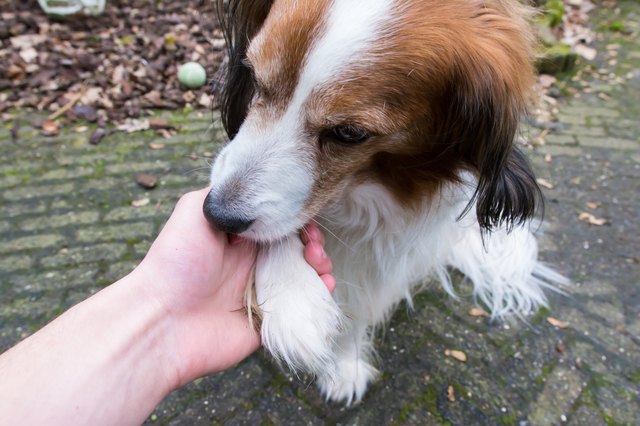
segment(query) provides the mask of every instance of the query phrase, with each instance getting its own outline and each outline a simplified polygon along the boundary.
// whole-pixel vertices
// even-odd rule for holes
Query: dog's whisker
[[[362,289],[363,287],[362,285],[344,280],[340,279],[337,284],[339,286],[344,286],[351,287],[357,289]]]
[[[314,216],[309,215],[304,219],[307,221],[311,221],[318,225],[321,228],[326,232],[332,236],[347,249],[353,252],[355,249],[350,246],[342,239],[330,229],[317,220],[316,220]],[[316,214],[316,216],[320,217],[320,216]]]
[[[187,171],[187,173],[190,173],[195,171],[208,170],[210,169],[210,165],[206,165],[208,166],[204,166],[192,168]]]
[[[319,218],[328,223],[335,224],[337,224],[337,221],[333,220],[332,220],[329,218],[320,214],[321,213],[317,213],[315,216]]]

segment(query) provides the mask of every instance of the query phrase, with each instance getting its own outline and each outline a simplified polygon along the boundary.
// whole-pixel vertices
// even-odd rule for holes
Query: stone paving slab
[[[546,207],[545,222],[540,230],[542,258],[575,282],[566,296],[551,294],[551,310],[541,310],[526,323],[496,324],[468,315],[471,300],[453,301],[435,286],[415,298],[413,311],[403,304],[377,340],[382,378],[372,386],[361,404],[350,408],[325,402],[307,378],[296,379],[281,371],[261,352],[231,370],[200,380],[170,395],[154,412],[147,422],[176,425],[230,424],[398,424],[419,425],[442,424],[469,425],[508,424],[533,425],[640,425],[640,217],[640,127],[638,100],[640,96],[640,42],[608,32],[599,36],[599,49],[611,43],[622,43],[615,72],[636,75],[618,86],[592,81],[592,86],[607,93],[607,97],[584,93],[563,101],[560,106],[561,126],[546,137],[546,144],[528,152],[540,177],[552,182],[554,189],[545,189]],[[10,141],[8,127],[0,129],[0,351],[7,348],[74,304],[126,274],[139,262],[181,194],[205,185],[211,155],[221,146],[222,134],[209,114],[163,114],[182,130],[168,140],[149,132],[110,136],[96,146],[88,144],[90,131],[45,138],[23,126],[17,144]],[[620,19],[637,32],[640,25],[640,4],[623,0]],[[159,177],[159,186],[150,192],[139,187],[133,178],[139,171]],[[609,220],[606,226],[593,226],[578,220],[581,211]],[[468,358],[464,363],[445,355],[446,349],[464,350]],[[549,315],[570,323],[562,330],[545,321]],[[147,198],[149,204],[133,208],[131,202]],[[460,294],[469,294],[468,288],[459,282]],[[152,149],[148,143],[162,144],[162,149]],[[449,399],[450,386],[455,400]]]

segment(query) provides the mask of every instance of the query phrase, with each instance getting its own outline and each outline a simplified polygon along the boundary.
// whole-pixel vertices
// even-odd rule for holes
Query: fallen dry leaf
[[[461,351],[457,350],[451,350],[447,349],[446,351],[445,349],[445,355],[453,358],[457,360],[462,362],[466,362],[467,361],[467,357],[465,353]]]
[[[151,175],[142,173],[137,175],[136,175],[135,179],[137,184],[146,189],[152,189],[156,187],[158,182],[157,178]]]
[[[91,135],[89,141],[90,144],[95,145],[99,144],[103,138],[107,135],[107,133],[104,128],[97,128]]]
[[[586,206],[587,207],[594,210],[600,207],[601,204],[596,202],[589,202],[585,203]]]
[[[166,146],[164,144],[152,142],[148,144],[149,148],[153,149],[154,150],[162,149]]]
[[[55,121],[50,121],[48,120],[43,122],[41,126],[42,134],[46,136],[56,136],[58,135],[60,131],[58,125]]]
[[[34,48],[30,47],[22,49],[19,53],[19,55],[23,61],[27,63],[31,63],[33,61],[38,57],[38,53]]]
[[[10,39],[11,45],[16,48],[26,48],[35,46],[42,43],[47,40],[47,36],[43,34],[25,34],[21,35],[15,36]]]
[[[124,78],[124,76],[126,72],[125,67],[121,64],[119,64],[113,69],[111,78],[112,78],[113,83],[117,84],[122,82]]]
[[[608,220],[603,218],[596,218],[593,214],[585,212],[583,212],[579,214],[579,220],[582,221],[586,222],[592,225],[598,226],[602,226],[608,223]]]
[[[554,186],[550,181],[543,178],[537,178],[536,181],[539,185],[545,188],[550,189],[554,189]]]
[[[569,327],[569,323],[564,321],[559,320],[553,317],[547,317],[547,321],[552,325],[561,329],[565,329],[565,328]]]
[[[169,129],[158,129],[156,132],[165,139],[168,139],[172,137],[177,133],[175,130]]]
[[[469,314],[470,315],[474,317],[487,317],[490,315],[482,309],[480,308],[475,307],[470,309]]]
[[[135,200],[131,202],[131,205],[134,207],[142,207],[148,205],[150,202],[149,198],[143,198],[141,199]]]
[[[162,129],[171,129],[175,128],[165,119],[159,118],[151,118],[147,121],[149,121],[149,126],[150,128],[155,130]]]
[[[203,107],[208,108],[210,108],[212,105],[212,97],[205,93],[203,93],[200,97],[198,101],[198,104]]]
[[[86,105],[90,105],[96,103],[106,97],[105,96],[101,87],[91,87],[86,89],[80,98],[80,102]]]
[[[117,125],[117,129],[129,133],[148,130],[150,127],[149,120],[126,119],[122,124]]]
[[[449,385],[447,391],[447,395],[448,399],[450,402],[454,402],[456,401],[454,388],[453,387],[452,385]]]
[[[546,154],[544,158],[544,160],[546,163],[550,163],[552,162],[552,158],[551,154]]]
[[[597,50],[591,47],[587,46],[583,44],[575,44],[574,49],[577,54],[590,61],[594,59],[596,59],[595,58],[597,54]]]
[[[542,74],[539,76],[539,80],[543,88],[548,88],[552,86],[557,80],[556,77],[548,74]]]

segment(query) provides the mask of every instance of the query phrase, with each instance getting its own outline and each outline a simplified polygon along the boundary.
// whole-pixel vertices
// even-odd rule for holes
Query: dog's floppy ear
[[[523,108],[510,92],[508,87],[493,87],[503,85],[497,74],[491,84],[469,98],[465,96],[461,124],[465,129],[465,137],[460,139],[461,147],[467,160],[476,171],[478,178],[477,187],[472,201],[467,208],[468,211],[475,200],[477,218],[482,230],[489,232],[497,227],[504,226],[508,229],[525,222],[535,214],[538,205],[542,198],[532,170],[525,156],[514,145]]]
[[[447,121],[454,129],[455,142],[467,162],[478,175],[478,183],[473,199],[462,214],[466,214],[475,202],[477,218],[483,232],[489,232],[497,227],[504,226],[508,229],[525,222],[535,214],[537,206],[541,201],[540,190],[526,158],[514,145],[520,120],[526,109],[534,82],[531,60],[532,41],[528,34],[528,24],[520,17],[512,16],[506,18],[503,12],[492,17],[489,9],[483,16],[487,18],[478,33],[472,34],[467,40],[465,58],[458,63],[456,75],[448,90],[451,97],[447,110]]]
[[[222,84],[217,88],[223,126],[229,137],[233,138],[238,131],[246,116],[248,107],[254,94],[253,78],[250,70],[244,63],[248,46],[251,40],[258,32],[265,20],[271,8],[273,2],[268,0],[217,0],[216,5],[217,13],[227,46],[228,62],[221,78]]]

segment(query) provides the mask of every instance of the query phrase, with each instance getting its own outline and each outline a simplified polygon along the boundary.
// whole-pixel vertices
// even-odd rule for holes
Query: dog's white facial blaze
[[[272,241],[283,237],[302,227],[311,217],[305,217],[304,208],[313,187],[316,171],[313,159],[317,135],[305,135],[306,109],[307,101],[314,90],[332,83],[341,70],[347,69],[352,64],[366,60],[366,53],[381,35],[384,22],[391,16],[392,0],[371,0],[367,2],[342,1],[335,1],[329,10],[325,25],[318,39],[313,41],[300,71],[297,85],[290,102],[278,118],[265,120],[258,110],[251,109],[239,132],[230,144],[223,150],[213,166],[211,174],[212,193],[231,192],[219,198],[228,199],[235,198],[233,213],[252,220],[253,224],[241,235],[259,241]],[[286,55],[283,51],[282,60],[286,60]]]
[[[294,142],[302,137],[297,126],[287,125],[285,119],[267,128],[261,128],[250,115],[232,142],[224,148],[215,162],[211,174],[212,192],[220,191],[233,192],[224,196],[236,198],[235,213],[254,220],[252,226],[241,234],[245,237],[260,241],[267,241],[279,238],[290,232],[291,222],[296,221],[295,226],[300,227],[305,223],[292,214],[300,211],[306,200],[313,183],[313,172],[309,163],[301,159]]]

